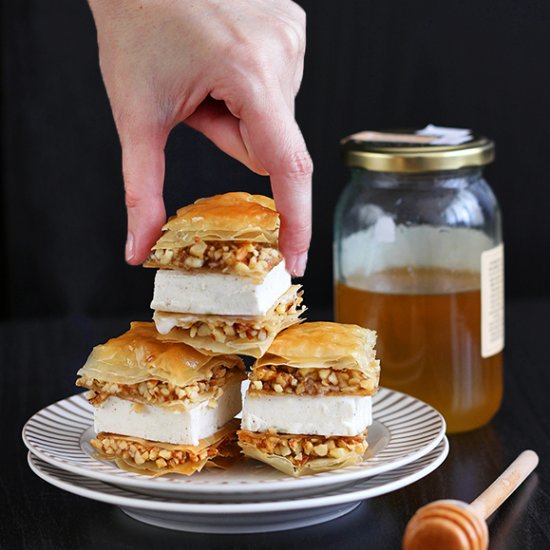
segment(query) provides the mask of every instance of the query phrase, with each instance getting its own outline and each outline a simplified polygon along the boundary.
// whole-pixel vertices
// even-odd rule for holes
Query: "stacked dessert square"
[[[245,193],[229,193],[199,200],[193,204],[179,209],[176,216],[168,221],[145,266],[159,268],[156,274],[152,307],[158,332],[167,340],[183,342],[211,353],[238,353],[260,358],[280,331],[299,321],[301,299],[300,285],[293,285],[278,247],[279,217],[272,199],[262,196]]]
[[[367,448],[366,436],[368,427],[372,422],[371,396],[377,391],[380,367],[374,349],[376,336],[373,331],[356,326],[325,322],[311,322],[291,327],[277,336],[265,355],[254,363],[250,377],[250,385],[243,404],[242,429],[238,432],[239,442],[245,455],[264,462],[289,475],[297,476],[339,468],[359,462]]]
[[[174,473],[189,475],[207,466],[226,466],[242,453],[294,476],[340,468],[360,461],[367,447],[366,434],[372,420],[371,397],[378,389],[379,364],[374,355],[375,332],[357,326],[332,323],[300,323],[303,310],[300,285],[293,285],[278,247],[279,215],[271,198],[245,193],[230,193],[202,199],[181,209],[163,226],[163,232],[144,265],[157,269],[152,304],[154,322],[134,322],[126,333],[94,348],[85,365],[79,370],[77,384],[88,389],[88,400],[93,404],[96,438],[91,442],[100,457],[114,461],[121,468],[151,475]],[[245,398],[241,430],[235,416],[241,409],[241,383],[246,377],[244,363],[236,353],[256,358]]]
[[[279,217],[272,199],[243,193],[230,193],[200,200],[181,209],[168,221],[145,266],[157,268],[153,299],[154,323],[133,323],[128,332],[95,348],[78,375],[77,385],[90,389],[88,399],[94,406],[94,423],[97,436],[91,443],[102,458],[114,460],[120,468],[156,475],[167,473],[192,474],[206,466],[221,465],[241,454],[235,440],[239,422],[232,419],[241,409],[241,381],[246,378],[243,362],[234,352],[260,358],[280,330],[300,321],[302,299],[299,285],[292,285],[278,246]]]
[[[223,466],[224,460],[238,456],[238,448],[235,444],[235,430],[239,423],[232,419],[241,409],[241,381],[246,378],[243,361],[236,355],[206,355],[182,343],[167,343],[159,341],[153,323],[133,322],[128,332],[94,348],[86,363],[78,372],[77,385],[90,389],[87,397],[94,406],[94,426],[97,436],[91,442],[101,457],[115,462],[120,468],[154,475],[175,472],[189,475],[203,468],[206,464]]]

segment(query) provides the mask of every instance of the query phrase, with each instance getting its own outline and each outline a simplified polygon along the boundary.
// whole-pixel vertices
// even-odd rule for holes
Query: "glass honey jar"
[[[504,344],[504,304],[503,251],[500,210],[497,201],[482,172],[484,166],[494,159],[494,143],[487,138],[469,135],[459,143],[446,144],[444,138],[418,136],[414,130],[403,134],[363,132],[343,140],[343,161],[351,170],[351,179],[342,193],[336,207],[334,233],[335,316],[338,322],[358,324],[378,331],[377,352],[381,362],[381,385],[410,394],[432,405],[445,416],[449,433],[466,431],[485,425],[498,410],[502,396],[502,352]]]

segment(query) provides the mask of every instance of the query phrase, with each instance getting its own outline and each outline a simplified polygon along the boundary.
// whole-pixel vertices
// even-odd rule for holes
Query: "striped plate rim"
[[[357,481],[356,483],[335,487],[328,491],[306,498],[299,492],[283,500],[257,501],[250,499],[234,502],[220,501],[198,502],[192,499],[187,501],[165,496],[142,496],[129,490],[94,479],[63,470],[44,461],[29,452],[28,459],[31,469],[40,477],[54,486],[85,497],[120,506],[143,510],[151,510],[192,514],[254,514],[270,512],[296,510],[306,508],[310,509],[359,501],[382,495],[407,486],[424,477],[441,465],[448,455],[449,448],[448,439],[444,436],[437,446],[418,460],[380,475]]]
[[[33,415],[24,426],[22,434],[24,443],[31,452],[46,462],[63,470],[98,480],[130,487],[152,490],[175,491],[182,494],[261,493],[319,487],[343,483],[380,474],[412,462],[433,450],[443,438],[446,426],[443,418],[434,408],[411,396],[385,388],[381,388],[373,398],[373,415],[377,424],[379,439],[374,441],[369,438],[369,447],[378,451],[369,455],[359,464],[331,472],[325,472],[301,478],[291,478],[257,462],[238,476],[230,469],[224,472],[207,470],[189,477],[173,475],[151,478],[119,469],[112,463],[98,460],[91,455],[91,448],[82,435],[93,426],[93,408],[87,401],[82,393],[66,398],[48,406]]]

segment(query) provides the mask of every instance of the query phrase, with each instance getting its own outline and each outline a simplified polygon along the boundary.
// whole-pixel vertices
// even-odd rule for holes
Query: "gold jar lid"
[[[494,160],[494,142],[488,138],[473,135],[466,142],[456,145],[434,144],[433,136],[417,135],[414,130],[390,131],[370,131],[360,132],[347,137],[341,141],[344,162],[347,166],[360,168],[380,172],[415,173],[460,169],[461,168],[486,165]]]

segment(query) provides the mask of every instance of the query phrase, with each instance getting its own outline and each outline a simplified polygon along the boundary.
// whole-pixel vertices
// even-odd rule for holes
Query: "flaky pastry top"
[[[327,368],[360,370],[378,377],[379,369],[379,363],[375,358],[376,332],[356,325],[327,322],[307,322],[292,326],[278,334],[265,354],[255,362],[253,368],[268,365],[285,365],[297,368]]]
[[[154,379],[180,386],[184,386],[206,377],[217,366],[222,365],[227,367],[244,369],[244,364],[237,355],[221,354],[205,354],[183,343],[177,342],[164,342],[158,339],[154,322],[133,322],[127,332],[100,345],[94,347],[84,366],[77,372],[79,376],[121,384],[135,384],[147,380]]]
[[[244,192],[232,192],[199,199],[193,203],[177,210],[177,214],[169,219],[163,227],[163,233],[157,243],[153,246],[153,250],[184,247],[194,243],[196,238],[206,241],[246,241],[267,243],[277,245],[280,220],[273,199],[260,195],[254,195]]]

